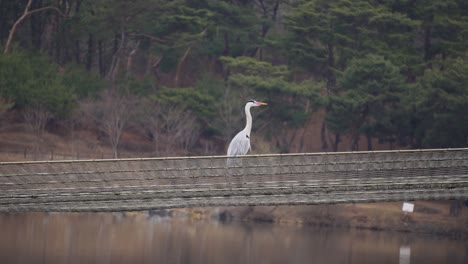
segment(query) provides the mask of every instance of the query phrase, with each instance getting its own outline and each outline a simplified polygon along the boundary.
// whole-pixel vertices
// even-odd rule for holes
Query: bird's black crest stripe
[[[247,101],[250,102],[255,103],[255,100],[251,99]]]

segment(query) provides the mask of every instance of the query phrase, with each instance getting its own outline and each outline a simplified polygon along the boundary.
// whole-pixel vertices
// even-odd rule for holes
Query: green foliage
[[[216,109],[215,99],[209,94],[207,94],[190,87],[185,88],[163,88],[157,93],[156,98],[159,101],[168,104],[174,104],[182,106],[191,111],[203,121],[207,121],[214,116]]]
[[[404,79],[399,72],[399,68],[394,65],[389,61],[380,56],[374,55],[369,55],[361,59],[356,59],[352,61],[347,69],[339,79],[339,86],[341,90],[338,94],[330,96],[329,109],[326,115],[326,122],[328,127],[333,131],[343,133],[348,133],[356,137],[362,134],[369,136],[376,136],[383,139],[396,134],[399,120],[395,119],[400,106],[400,100],[406,88],[404,83]]]
[[[153,79],[149,78],[138,79],[134,78],[130,78],[122,80],[118,83],[117,87],[119,91],[124,93],[136,95],[144,97],[156,94],[158,91],[159,87],[155,81]]]
[[[327,44],[333,45],[339,37],[340,33],[336,26],[330,13],[330,6],[334,2],[318,1],[299,1],[292,9],[292,10],[286,17],[286,24],[290,33],[290,37],[287,41],[289,45],[288,50],[289,55],[297,64],[309,67],[314,64],[326,62],[327,56]]]
[[[351,1],[347,0],[340,0],[332,1],[319,0],[315,1],[299,1],[286,17],[286,24],[290,32],[289,44],[288,48],[291,58],[294,58],[294,63],[310,68],[318,63],[326,65],[324,73],[332,81],[331,72],[345,68],[348,61],[354,58],[358,58],[370,53],[384,55],[395,64],[400,65],[410,62],[415,62],[415,51],[413,45],[415,29],[420,22],[410,19],[406,14],[397,12],[384,5],[376,5],[366,0]]]
[[[418,145],[425,147],[458,147],[467,146],[468,132],[468,60],[464,59],[455,59],[446,62],[443,70],[437,69],[427,70],[415,89],[412,99],[413,112],[410,113],[413,119],[414,125],[414,134],[419,140]]]
[[[34,1],[34,9],[53,5],[68,16],[62,17],[53,10],[33,13],[19,26],[13,40],[14,50],[43,51],[49,57],[21,54],[0,57],[0,98],[11,99],[16,108],[44,107],[58,115],[65,115],[77,100],[95,97],[107,84],[91,71],[99,71],[101,78],[115,68],[118,75],[111,77],[119,91],[147,98],[154,96],[162,103],[182,105],[198,116],[198,120],[227,137],[237,128],[236,122],[241,122],[243,102],[251,98],[267,101],[272,106],[255,112],[264,120],[262,124],[275,134],[279,123],[287,130],[303,127],[316,109],[327,106],[327,127],[332,131],[357,135],[364,134],[386,140],[407,143],[414,147],[460,146],[465,144],[465,90],[466,60],[456,59],[468,55],[468,3],[462,0],[388,1],[348,0],[274,0],[252,1],[210,0],[112,0],[54,1]],[[26,1],[3,1],[1,37],[4,43],[12,26],[25,6]],[[176,73],[183,85],[196,88],[160,88],[173,85]],[[323,80],[327,83],[325,97]],[[84,64],[90,72],[81,70]]]
[[[417,46],[421,50],[426,61],[430,61],[437,58],[438,56],[451,57],[463,56],[468,43],[466,37],[468,33],[468,6],[466,1],[454,0],[438,1],[433,0],[429,1],[402,2],[395,8],[407,13],[410,18],[417,20],[420,24],[421,37],[422,39]]]
[[[99,78],[97,74],[90,73],[81,67],[77,65],[71,65],[64,71],[62,82],[64,86],[71,90],[71,92],[77,96],[77,99],[82,99],[90,97],[94,98],[98,96],[99,92],[103,90],[107,85],[105,81]]]
[[[170,72],[176,70],[178,64],[186,49],[190,47],[191,49],[200,47],[200,43],[204,42],[206,38],[206,32],[211,22],[213,15],[211,11],[197,1],[174,1],[170,2],[164,1],[156,7],[155,13],[147,13],[147,19],[143,22],[148,35],[155,36],[162,40],[153,43],[153,50],[157,53],[163,54],[163,58],[161,64],[161,70],[164,72]],[[153,21],[153,23],[148,23],[148,21]]]
[[[247,49],[251,49],[256,44],[257,40],[255,33],[257,29],[258,20],[253,9],[251,7],[234,2],[228,1],[210,0],[208,1],[201,1],[207,4],[203,7],[211,11],[212,16],[210,18],[209,25],[207,29],[206,37],[201,44],[200,49],[200,55],[217,56],[223,55],[226,56],[240,56],[245,53]]]
[[[259,61],[250,57],[239,57],[235,58],[229,57],[221,57],[221,61],[225,63],[232,73],[229,77],[229,82],[236,87],[247,87],[253,90],[247,90],[247,92],[259,92],[265,95],[277,93],[285,95],[304,97],[315,101],[319,101],[319,89],[324,87],[322,83],[315,84],[309,81],[305,81],[298,83],[291,80],[291,73],[286,65],[280,65],[276,66],[264,61]]]
[[[270,62],[259,61],[250,57],[235,57],[237,58],[229,57],[220,57],[221,61],[227,65],[231,69],[238,72],[242,72],[247,75],[253,75],[261,77],[283,77],[289,73],[286,65],[274,66]]]
[[[56,115],[61,116],[66,115],[70,110],[76,98],[72,90],[63,84],[62,77],[59,73],[57,66],[50,63],[45,57],[32,54],[21,54],[17,53],[0,56],[0,96],[10,98],[14,101],[16,107],[20,108],[31,107],[39,107],[44,108]]]
[[[204,75],[197,81],[195,88],[197,90],[201,92],[201,93],[208,94],[215,98],[220,98],[224,95],[224,91],[223,87],[225,86],[225,82],[220,78],[212,74],[208,73]]]
[[[260,116],[258,123],[271,123],[276,125],[270,126],[269,134],[276,137],[286,137],[285,130],[299,128],[304,126],[311,113],[317,109],[320,105],[320,91],[324,86],[322,82],[316,83],[309,81],[295,82],[291,77],[291,73],[285,64],[276,66],[264,61],[259,61],[253,58],[247,57],[239,57],[235,58],[225,57],[220,58],[226,65],[232,73],[228,79],[229,84],[235,89],[242,91],[243,98],[253,98],[267,101],[270,107],[265,111],[264,116]],[[289,151],[289,143],[282,139],[279,148],[286,152]]]

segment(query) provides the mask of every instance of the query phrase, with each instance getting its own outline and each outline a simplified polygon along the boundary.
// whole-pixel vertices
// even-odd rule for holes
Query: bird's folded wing
[[[231,156],[246,155],[250,148],[250,141],[248,138],[236,137],[235,137],[229,146],[228,151],[228,156]]]

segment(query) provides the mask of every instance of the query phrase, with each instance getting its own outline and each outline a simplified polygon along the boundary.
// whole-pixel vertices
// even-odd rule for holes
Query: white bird
[[[245,128],[236,135],[232,140],[229,145],[227,152],[227,156],[234,156],[245,155],[251,149],[250,142],[250,135],[252,127],[252,117],[250,112],[250,108],[260,106],[267,105],[267,103],[262,102],[258,102],[254,100],[250,100],[246,103],[245,108],[246,120],[246,124]]]

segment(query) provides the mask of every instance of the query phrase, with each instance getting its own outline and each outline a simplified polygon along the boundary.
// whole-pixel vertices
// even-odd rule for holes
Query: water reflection
[[[400,263],[423,264],[439,263],[468,263],[468,247],[465,241],[397,233],[287,226],[267,224],[224,224],[209,222],[171,219],[166,216],[154,215],[150,217],[147,213],[124,214],[115,213],[81,214],[63,214],[25,213],[23,214],[0,214],[0,224],[2,232],[0,239],[0,263],[235,263],[361,263]]]
[[[399,264],[410,264],[411,250],[411,248],[412,247],[404,245],[406,246],[400,246],[400,255]]]

